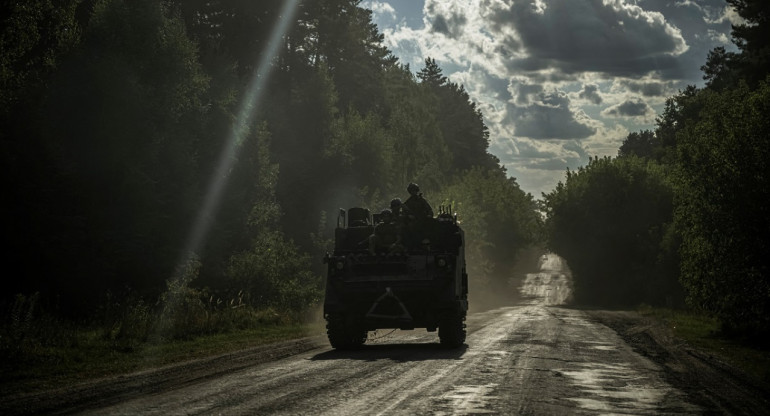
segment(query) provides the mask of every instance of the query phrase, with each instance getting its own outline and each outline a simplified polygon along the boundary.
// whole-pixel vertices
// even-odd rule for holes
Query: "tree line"
[[[513,265],[514,254],[537,241],[542,223],[531,195],[525,194],[488,150],[489,138],[482,114],[462,86],[449,81],[432,58],[416,74],[385,49],[371,13],[356,0],[249,1],[245,0],[26,0],[3,3],[0,66],[0,162],[6,197],[2,208],[5,269],[10,272],[2,284],[2,301],[9,309],[18,295],[33,296],[51,313],[79,319],[90,316],[105,303],[150,305],[167,297],[171,289],[186,297],[236,299],[253,307],[300,311],[318,303],[322,294],[322,254],[329,249],[337,209],[360,205],[378,211],[393,197],[405,197],[408,182],[418,182],[432,204],[454,205],[466,227],[471,275],[504,275]],[[196,235],[203,236],[199,246],[189,246]]]
[[[770,6],[766,2],[751,0],[727,0],[746,22],[733,26],[732,37],[739,51],[727,53],[723,47],[712,50],[702,68],[706,84],[702,89],[691,86],[668,99],[654,129],[629,133],[615,158],[592,158],[587,166],[567,173],[565,181],[544,197],[548,239],[552,248],[566,258],[575,275],[575,297],[578,302],[599,305],[629,305],[644,302],[656,305],[687,305],[719,319],[726,331],[744,335],[759,335],[759,340],[770,331],[770,281],[768,277],[768,242],[770,230],[767,213],[770,135],[770,93],[768,33]]]

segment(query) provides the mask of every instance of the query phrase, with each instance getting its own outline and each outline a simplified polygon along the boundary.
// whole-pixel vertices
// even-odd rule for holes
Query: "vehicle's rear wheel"
[[[361,328],[346,324],[344,317],[339,315],[328,315],[326,324],[328,338],[332,347],[336,349],[353,349],[361,347],[365,342],[367,338],[367,331]]]
[[[465,322],[465,313],[453,313],[443,318],[439,323],[439,337],[441,345],[450,348],[456,348],[464,344],[466,337]]]

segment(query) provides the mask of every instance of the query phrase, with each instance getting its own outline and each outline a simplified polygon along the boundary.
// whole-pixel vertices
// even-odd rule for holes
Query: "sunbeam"
[[[172,278],[173,287],[179,288],[187,285],[194,273],[190,271],[196,267],[198,254],[209,231],[224,192],[240,146],[250,131],[264,91],[264,87],[270,75],[272,62],[278,54],[282,41],[288,30],[296,12],[299,0],[289,0],[285,2],[267,45],[241,99],[236,117],[218,161],[217,166],[207,188],[204,200],[191,229],[181,256],[177,264],[175,274]],[[178,301],[173,294],[169,294],[167,310],[173,310]]]
[[[280,20],[274,28],[267,46],[241,100],[236,118],[225,146],[218,161],[217,168],[208,186],[203,205],[198,213],[183,253],[183,257],[178,264],[182,266],[194,258],[210,228],[211,223],[219,204],[237,153],[240,146],[250,129],[262,96],[263,88],[269,77],[273,59],[277,56],[278,50],[296,11],[299,0],[287,0],[281,12]]]

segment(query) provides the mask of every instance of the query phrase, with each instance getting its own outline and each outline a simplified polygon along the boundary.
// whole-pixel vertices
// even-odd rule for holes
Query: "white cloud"
[[[615,124],[609,127],[605,126],[600,127],[595,135],[585,141],[581,142],[587,154],[594,157],[617,156],[618,149],[630,132],[627,128],[619,124]]]
[[[614,91],[623,93],[630,92],[646,97],[659,97],[670,96],[676,93],[673,82],[669,81],[663,81],[649,77],[638,79],[624,79],[620,78],[615,80],[613,87]]]
[[[654,110],[644,101],[638,98],[625,100],[621,103],[615,105],[607,108],[601,113],[606,117],[642,118],[649,118],[654,116]]]
[[[708,32],[708,38],[714,42],[726,45],[730,43],[730,39],[728,35],[726,33],[711,29],[708,29],[707,34]]]
[[[371,10],[376,17],[381,19],[386,18],[392,19],[396,19],[396,11],[390,4],[386,2],[376,1],[364,1],[360,6]]]
[[[435,32],[454,39],[459,39],[463,34],[465,28],[468,23],[468,4],[464,5],[458,2],[449,2],[427,1],[425,5],[425,18],[431,31]]]
[[[544,91],[534,94],[534,99],[528,105],[522,106],[511,103],[508,107],[508,121],[514,125],[514,134],[518,137],[526,137],[536,139],[584,139],[595,133],[596,129],[592,124],[589,118],[582,110],[571,107],[571,102],[567,94],[561,91]]]
[[[721,9],[718,15],[713,18],[708,17],[715,13],[710,13],[705,16],[704,19],[705,22],[711,24],[718,24],[727,22],[733,25],[738,25],[747,24],[746,20],[742,18],[732,6],[728,5]]]
[[[495,37],[504,41],[509,38],[515,40],[509,44],[502,43],[497,50],[510,52],[511,58],[505,64],[510,72],[528,72],[554,68],[567,74],[586,71],[625,76],[635,74],[643,74],[675,65],[675,57],[687,51],[688,47],[679,29],[667,22],[661,13],[644,10],[639,6],[618,0],[591,0],[587,1],[553,0],[542,12],[526,2],[485,1],[489,8],[483,13],[490,22],[490,32],[501,35]]]
[[[594,84],[584,84],[582,91],[578,94],[579,98],[583,99],[595,105],[601,104],[603,100],[600,93],[598,85]]]
[[[532,189],[536,195],[553,187],[568,165],[573,169],[588,162],[588,156],[617,155],[617,149],[630,131],[653,128],[656,109],[660,111],[666,98],[687,85],[702,83],[700,70],[709,49],[724,44],[730,29],[728,20],[737,17],[721,0],[547,0],[425,0],[422,12],[422,26],[398,22],[383,28],[387,47],[415,71],[423,67],[425,57],[433,57],[451,80],[462,84],[482,111],[490,133],[490,152],[496,155],[524,189]],[[401,11],[400,3],[394,2],[398,15]]]

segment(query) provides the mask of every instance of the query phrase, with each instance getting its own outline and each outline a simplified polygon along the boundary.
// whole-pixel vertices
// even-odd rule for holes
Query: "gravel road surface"
[[[215,359],[137,374],[18,401],[14,410],[34,410],[38,413],[100,415],[436,415],[502,414],[509,415],[632,415],[769,414],[766,387],[710,357],[698,354],[637,314],[628,312],[584,311],[559,306],[569,298],[569,278],[554,255],[542,258],[540,272],[527,275],[520,290],[527,297],[518,305],[469,314],[467,322],[468,334],[466,345],[458,349],[441,349],[437,335],[423,330],[373,332],[363,349],[354,351],[335,351],[320,336],[236,353]]]

